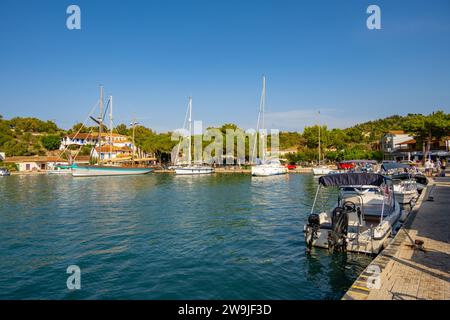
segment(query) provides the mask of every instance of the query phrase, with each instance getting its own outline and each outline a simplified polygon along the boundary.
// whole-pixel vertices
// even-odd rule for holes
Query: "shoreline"
[[[450,177],[434,178],[428,185],[420,197],[416,205],[411,211],[407,219],[386,248],[382,250],[362,272],[343,296],[341,300],[431,300],[446,300],[450,298],[450,283],[445,279],[449,279],[450,261],[446,256],[450,248],[447,236],[449,232],[445,228],[449,221],[448,215],[443,214],[448,203],[450,192]]]
[[[214,173],[223,174],[251,174],[251,169],[232,169],[216,168]],[[15,171],[11,172],[11,176],[22,176],[44,175],[48,174],[48,171]],[[312,168],[299,168],[288,171],[288,174],[305,174],[312,173]],[[170,174],[175,174],[175,170],[161,169],[155,169],[150,173],[155,173],[159,174],[163,173]]]

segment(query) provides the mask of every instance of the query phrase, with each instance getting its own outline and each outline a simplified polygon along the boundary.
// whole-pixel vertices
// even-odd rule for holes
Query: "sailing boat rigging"
[[[102,176],[130,175],[147,174],[154,170],[146,167],[124,167],[116,165],[113,165],[112,159],[113,147],[113,127],[112,104],[113,100],[112,96],[109,97],[107,107],[109,107],[109,118],[110,122],[109,135],[109,146],[108,163],[104,164],[101,164],[102,138],[103,121],[104,117],[103,110],[103,88],[101,85],[100,90],[99,116],[97,119],[91,116],[91,119],[98,124],[99,128],[98,137],[98,150],[97,165],[81,166],[74,165],[72,168],[72,176],[77,177]],[[134,153],[134,143],[132,152]]]
[[[187,166],[179,166],[175,167],[175,173],[179,175],[193,175],[206,174],[210,174],[214,172],[213,168],[209,166],[197,165],[192,165],[192,148],[191,150],[192,142],[192,133],[193,135],[192,128],[192,97],[189,97],[188,110],[188,120],[189,134],[187,138],[188,143]]]
[[[318,156],[319,156],[318,160],[318,164],[317,166],[312,168],[312,171],[314,175],[326,175],[333,171],[333,170],[327,167],[328,166],[321,165],[321,127],[320,122],[319,120],[318,127]],[[319,117],[320,115],[320,110],[318,113]]]
[[[253,159],[255,159],[255,155],[257,148],[258,132],[260,132],[259,139],[262,152],[261,157],[261,163],[255,164],[251,169],[251,174],[254,176],[270,176],[284,174],[288,172],[286,167],[281,164],[278,158],[266,159],[265,136],[265,120],[264,116],[265,110],[265,101],[266,85],[265,76],[263,76],[262,81],[262,92],[260,101],[260,105],[257,124],[257,128],[254,146],[253,149]]]

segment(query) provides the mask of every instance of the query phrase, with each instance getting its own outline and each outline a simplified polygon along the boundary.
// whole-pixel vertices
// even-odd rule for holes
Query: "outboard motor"
[[[356,205],[350,201],[346,201],[341,207],[337,207],[333,210],[332,217],[332,229],[329,233],[328,238],[328,246],[331,251],[344,252],[347,250],[347,240],[348,226],[349,220],[348,213],[352,212],[356,212]]]
[[[314,239],[317,239],[317,233],[320,227],[320,218],[318,214],[311,214],[308,218],[308,223],[305,232],[305,237],[307,245],[307,252],[309,253],[311,250]]]

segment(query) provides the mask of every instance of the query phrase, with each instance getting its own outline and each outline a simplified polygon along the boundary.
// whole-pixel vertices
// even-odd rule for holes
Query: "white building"
[[[381,144],[382,151],[386,153],[392,153],[399,152],[409,149],[409,143],[415,138],[412,136],[407,134],[401,130],[392,130],[387,133],[382,139]]]
[[[67,146],[71,145],[82,146],[86,145],[93,146],[98,144],[98,137],[99,137],[98,133],[82,133],[74,134],[76,133],[65,136],[65,137],[61,139],[61,144],[60,149],[62,150],[66,148]],[[112,133],[112,140],[113,146],[122,147],[127,146],[130,148],[134,148],[132,143],[127,136],[115,133]],[[105,132],[101,134],[102,145],[110,144],[111,138],[110,133]]]
[[[16,156],[12,157],[7,157],[4,162],[14,164],[17,166],[18,171],[24,172],[25,171],[34,171],[34,172],[50,170],[56,165],[67,165],[68,163],[67,159],[55,156]],[[85,164],[89,163],[89,157],[83,156],[78,156],[74,163],[81,164]]]
[[[130,158],[131,160],[132,153],[132,149],[130,146],[126,145],[121,146],[115,145],[111,146],[109,145],[102,145],[101,149],[98,147],[92,150],[91,157],[94,158],[98,158],[100,154],[100,160],[119,159],[125,159]]]

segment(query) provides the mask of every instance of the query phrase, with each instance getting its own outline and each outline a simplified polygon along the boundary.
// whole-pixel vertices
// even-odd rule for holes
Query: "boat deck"
[[[450,256],[449,229],[450,217],[448,210],[450,203],[450,177],[445,178],[436,178],[434,182],[430,184],[420,198],[403,228],[398,233],[391,244],[379,254],[359,277],[344,296],[344,300],[441,300],[450,300]],[[415,240],[423,240],[423,248],[415,244]],[[379,282],[371,282],[376,285],[370,285],[370,279],[378,279]],[[379,276],[375,277],[375,270],[381,270]]]

